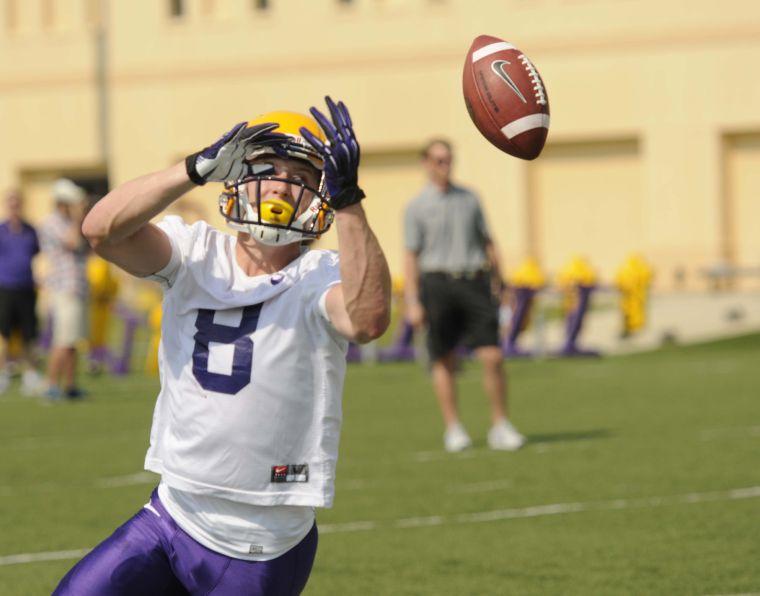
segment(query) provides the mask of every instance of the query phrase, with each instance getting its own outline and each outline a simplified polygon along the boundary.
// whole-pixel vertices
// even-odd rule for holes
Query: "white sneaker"
[[[444,435],[444,447],[447,452],[459,452],[471,446],[472,442],[470,437],[464,428],[460,423],[457,423],[448,427]]]
[[[513,451],[518,449],[524,445],[525,441],[525,437],[518,432],[508,420],[504,420],[491,427],[488,434],[487,440],[490,448],[496,450],[502,450]]]
[[[10,383],[10,375],[5,371],[0,371],[0,394],[4,393],[8,390]]]
[[[36,370],[28,369],[23,372],[22,379],[22,384],[21,391],[24,396],[37,396],[42,394],[46,388],[44,379]]]

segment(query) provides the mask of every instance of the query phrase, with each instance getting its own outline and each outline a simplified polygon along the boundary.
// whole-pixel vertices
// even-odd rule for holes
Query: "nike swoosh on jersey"
[[[514,92],[522,101],[522,102],[527,104],[528,102],[512,79],[507,73],[504,68],[504,64],[510,65],[511,63],[505,60],[496,60],[491,63],[491,68],[495,74],[501,78]]]

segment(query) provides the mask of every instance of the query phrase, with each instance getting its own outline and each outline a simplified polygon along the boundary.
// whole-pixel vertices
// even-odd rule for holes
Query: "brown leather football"
[[[518,49],[510,43],[492,36],[481,35],[474,40],[467,54],[463,74],[463,93],[469,115],[480,132],[494,145],[506,153],[522,159],[533,160],[541,153],[547,137],[550,119],[548,95],[542,79],[533,63]]]

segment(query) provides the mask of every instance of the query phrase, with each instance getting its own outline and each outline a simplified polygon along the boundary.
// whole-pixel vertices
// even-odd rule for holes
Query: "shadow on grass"
[[[565,432],[541,434],[530,434],[526,435],[525,446],[533,446],[543,444],[548,444],[568,442],[574,442],[591,441],[599,439],[606,439],[616,436],[613,432],[608,429],[589,429],[591,430],[569,432]],[[476,450],[488,450],[487,440],[483,439],[473,439],[472,447]],[[466,453],[473,451],[469,450]]]
[[[581,441],[588,441],[600,439],[606,439],[614,436],[614,433],[607,429],[591,429],[591,430],[567,432],[540,434],[531,434],[527,435],[527,444],[549,443]]]

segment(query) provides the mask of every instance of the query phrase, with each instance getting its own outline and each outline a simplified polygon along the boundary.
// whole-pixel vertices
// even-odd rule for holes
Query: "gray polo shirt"
[[[430,183],[408,204],[405,215],[404,231],[405,247],[418,255],[420,272],[440,272],[455,273],[472,272],[485,268],[487,263],[485,247],[490,237],[478,197],[472,192],[462,187],[451,185],[444,193]]]

